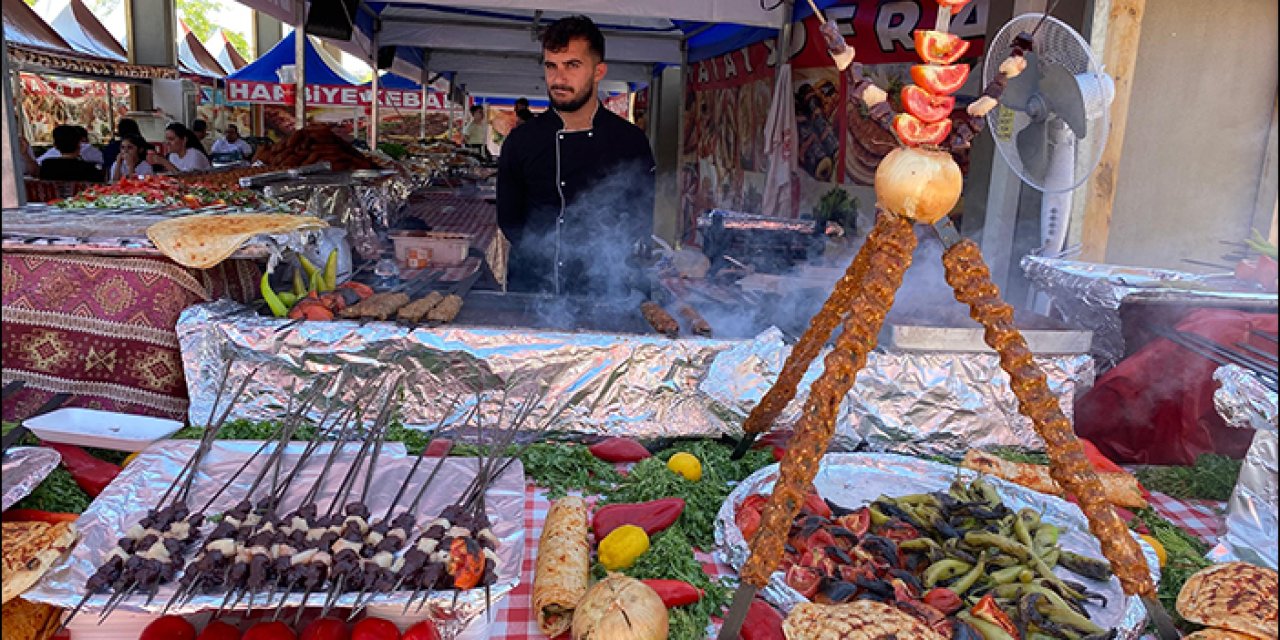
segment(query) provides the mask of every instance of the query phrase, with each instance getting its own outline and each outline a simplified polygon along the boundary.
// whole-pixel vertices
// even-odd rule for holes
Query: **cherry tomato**
[[[754,510],[739,510],[735,517],[735,522],[746,540],[750,541],[760,527],[761,521],[761,512]]]
[[[195,640],[197,634],[194,626],[183,617],[174,615],[167,615],[156,619],[145,627],[142,631],[139,640]]]
[[[916,30],[913,35],[917,54],[925,63],[945,65],[950,65],[960,58],[969,48],[969,42],[952,33],[929,30]]]
[[[351,640],[399,640],[400,634],[398,627],[390,621],[382,618],[365,618],[357,623],[352,631]]]
[[[811,599],[817,592],[822,577],[814,569],[797,565],[790,568],[786,575],[786,583],[806,598]]]
[[[866,533],[870,525],[870,512],[866,507],[862,507],[849,514],[837,518],[837,523],[860,537]]]
[[[960,598],[952,591],[944,587],[934,587],[924,594],[923,601],[927,604],[941,611],[945,614],[950,615],[956,612],[961,608],[963,604]]]
[[[260,622],[249,628],[244,635],[242,640],[296,640],[297,636],[291,627],[282,621],[272,621],[270,622]]]
[[[927,123],[910,114],[897,114],[892,123],[892,127],[901,142],[907,146],[934,145],[941,144],[950,132],[952,125],[951,119],[946,119],[933,123]]]
[[[963,86],[968,77],[970,69],[968,64],[955,64],[951,65],[914,65],[911,69],[911,77],[916,84],[925,89],[935,96],[951,95]]]
[[[1016,627],[1005,613],[996,603],[992,595],[988,594],[980,599],[974,606],[971,611],[974,616],[982,619],[999,627],[1014,637],[1018,637]]]
[[[403,635],[402,640],[441,640],[441,636],[436,628],[433,621],[427,619],[419,622],[410,627]]]
[[[313,621],[302,631],[301,640],[348,640],[350,633],[345,622],[331,617],[323,617]]]
[[[219,620],[211,620],[205,627],[197,637],[197,640],[239,640],[241,634],[238,628],[234,626]]]
[[[955,105],[955,96],[933,96],[923,89],[915,85],[908,85],[902,89],[901,96],[902,103],[906,111],[925,123],[934,123],[948,118]]]

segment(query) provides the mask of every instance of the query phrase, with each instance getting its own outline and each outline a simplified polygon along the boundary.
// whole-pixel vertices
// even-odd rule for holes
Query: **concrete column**
[[[3,158],[0,169],[2,180],[0,184],[0,206],[7,208],[25,205],[25,189],[22,176],[25,164],[19,155],[20,147],[18,139],[19,135],[15,114],[16,96],[13,95],[6,44],[0,31],[0,106],[3,110],[3,119],[0,124],[0,152]]]
[[[176,22],[176,8],[174,0],[125,0],[126,15],[127,49],[130,63],[175,67],[177,63]],[[133,85],[135,108],[139,110],[149,110],[154,107],[153,93],[149,86]]]
[[[263,13],[255,11],[252,26],[252,40],[254,49],[252,53],[254,59],[261,57],[281,40],[283,36],[283,24],[275,18]]]
[[[649,110],[651,136],[657,169],[654,234],[673,244],[681,239],[680,167],[681,131],[683,124],[682,106],[684,91],[683,68],[676,66],[670,66],[663,69],[660,75],[652,79]]]

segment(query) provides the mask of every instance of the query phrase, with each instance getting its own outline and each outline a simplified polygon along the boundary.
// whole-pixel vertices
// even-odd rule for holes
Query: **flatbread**
[[[42,522],[4,522],[3,527],[3,602],[7,603],[30,588],[74,543],[76,535],[75,526],[70,523],[51,524]]]
[[[1193,633],[1184,637],[1184,640],[1264,640],[1256,636],[1223,629],[1207,628]]]
[[[0,616],[3,620],[3,640],[47,640],[57,629],[57,622],[62,609],[51,605],[40,603],[33,603],[21,598],[14,598],[3,605]]]
[[[893,606],[870,600],[857,600],[846,604],[830,605],[802,603],[793,608],[782,625],[787,640],[825,640],[829,638],[839,638],[843,640],[945,640],[943,636],[915,617]]]
[[[962,467],[997,477],[1042,493],[1061,497],[1065,493],[1051,476],[1047,465],[1013,462],[971,448],[966,454],[961,463]],[[1107,500],[1113,505],[1129,508],[1142,508],[1148,506],[1136,478],[1127,473],[1097,473]]]
[[[1269,638],[1277,637],[1278,614],[1277,603],[1278,580],[1276,571],[1242,562],[1229,562],[1208,567],[1196,573],[1183,585],[1176,602],[1176,609],[1186,619],[1199,624]]]
[[[589,512],[586,503],[581,498],[570,496],[556,501],[550,507],[539,541],[532,601],[540,631],[549,637],[555,637],[571,628],[573,611],[588,589],[591,557],[591,548],[588,538]]]
[[[158,222],[147,229],[147,236],[162,253],[179,264],[191,268],[208,269],[222,262],[255,236],[286,233],[303,229],[318,229],[326,227],[327,223],[315,217],[283,214],[248,213],[244,214],[220,214],[184,216]]]

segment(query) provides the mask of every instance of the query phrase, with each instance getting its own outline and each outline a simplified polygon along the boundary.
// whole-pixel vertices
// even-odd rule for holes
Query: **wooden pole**
[[[1115,98],[1111,110],[1111,129],[1098,166],[1089,180],[1082,226],[1082,246],[1080,260],[1104,263],[1107,259],[1107,246],[1129,109],[1129,103],[1140,40],[1142,22],[1146,0],[1110,0],[1108,15],[1104,18],[1107,25],[1102,64],[1115,81]]]
[[[306,39],[305,23],[306,5],[304,0],[296,0],[295,21],[295,78],[296,90],[295,113],[295,126],[299,130],[306,126],[305,65]]]

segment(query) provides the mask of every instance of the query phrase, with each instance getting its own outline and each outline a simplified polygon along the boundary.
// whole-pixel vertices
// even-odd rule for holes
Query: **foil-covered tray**
[[[957,467],[904,456],[868,453],[837,453],[825,455],[813,483],[821,495],[842,506],[853,508],[869,503],[881,495],[896,496],[946,489],[957,476],[969,480],[979,474]],[[1059,498],[1039,493],[993,477],[987,477],[1010,509],[1031,507],[1062,530],[1059,542],[1064,549],[1095,558],[1102,558],[1100,546],[1088,529],[1087,520],[1078,507]],[[749,555],[748,544],[735,523],[736,507],[750,494],[770,492],[778,476],[778,464],[759,470],[736,486],[720,509],[715,522],[716,552],[722,561],[739,571]],[[1107,582],[1093,581],[1057,567],[1054,572],[1087,585],[1090,590],[1104,595],[1108,606],[1102,607],[1091,601],[1086,607],[1092,621],[1102,627],[1117,629],[1119,640],[1135,640],[1145,628],[1145,608],[1138,598],[1125,596],[1116,577]],[[762,594],[766,600],[786,611],[807,600],[784,582],[784,573],[774,572]],[[1158,562],[1154,550],[1144,542],[1140,542],[1154,581],[1159,582]]]
[[[980,327],[946,327],[915,325],[892,324],[886,326],[887,341],[883,343],[886,348],[913,351],[941,351],[975,353],[996,353],[984,342],[984,329]],[[1092,332],[1084,330],[1021,329],[1021,332],[1030,350],[1036,354],[1088,354],[1090,349]]]
[[[84,584],[115,546],[118,539],[156,504],[196,450],[198,441],[157,441],[121,472],[76,521],[82,537],[70,555],[24,595],[25,599],[71,608],[82,598]],[[486,509],[498,540],[498,577],[487,593],[489,603],[499,601],[518,584],[524,545],[523,508],[525,498],[523,469],[518,460],[490,486],[485,495]],[[261,443],[248,441],[218,441],[213,446],[201,465],[188,504],[194,511],[231,478]],[[462,496],[476,473],[477,458],[448,458],[416,512],[418,528],[409,534],[411,540],[421,532],[420,527]],[[414,460],[400,443],[384,443],[364,503],[380,518],[405,482]],[[431,592],[424,611],[464,622],[482,614],[487,606],[485,589]],[[295,509],[317,480],[332,444],[323,444],[303,469],[295,473],[280,508],[285,513]],[[323,512],[334,497],[360,443],[347,443],[314,498]],[[221,513],[243,498],[266,458],[264,453],[210,507],[206,515]],[[144,594],[131,596],[121,603],[118,610],[158,615],[172,596],[176,581],[162,587],[149,605]],[[174,605],[169,612],[182,615],[220,606],[222,595],[201,595],[184,605]],[[418,485],[434,467],[434,459],[427,459],[419,468],[400,506],[409,504]],[[409,590],[374,596],[370,604],[406,604]],[[305,443],[290,443],[284,457],[286,470],[296,463]],[[96,594],[85,605],[86,611],[102,610],[110,594]],[[335,607],[353,607],[355,592],[338,597]],[[300,606],[305,594],[296,591],[287,597],[287,606]],[[365,491],[365,469],[361,470],[352,495]],[[319,605],[324,601],[313,594],[307,605]],[[214,523],[205,523],[203,533],[207,535]],[[188,562],[196,554],[188,551]]]
[[[60,454],[56,450],[42,447],[14,447],[3,454],[2,473],[3,496],[1,510],[6,510],[28,495],[57,467],[61,460]]]

